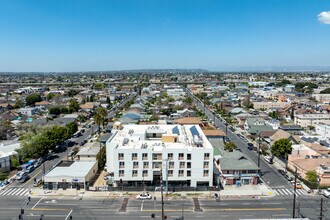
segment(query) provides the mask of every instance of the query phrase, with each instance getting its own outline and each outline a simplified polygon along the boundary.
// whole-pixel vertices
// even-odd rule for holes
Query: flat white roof
[[[79,178],[84,178],[93,167],[96,162],[82,161],[75,161],[71,166],[65,167],[56,167],[44,176],[47,177],[60,177],[65,176]]]
[[[125,125],[122,130],[118,130],[114,137],[109,143],[112,144],[118,149],[151,149],[155,151],[160,151],[164,148],[171,149],[182,149],[187,148],[191,149],[196,148],[207,148],[212,149],[212,146],[204,134],[199,125],[135,125]],[[162,143],[162,138],[152,138],[152,133],[157,134],[163,134],[167,136],[172,135],[177,136],[177,142],[174,143],[170,142]],[[146,132],[150,132],[151,138],[147,138]]]

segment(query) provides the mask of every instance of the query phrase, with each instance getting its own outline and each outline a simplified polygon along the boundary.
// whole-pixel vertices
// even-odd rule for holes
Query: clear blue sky
[[[0,0],[0,71],[76,71],[157,68],[203,68],[211,70],[220,70],[229,67],[264,66],[330,66],[330,25],[318,21],[318,14],[330,11],[330,0],[172,0],[110,0],[106,1],[66,0]]]

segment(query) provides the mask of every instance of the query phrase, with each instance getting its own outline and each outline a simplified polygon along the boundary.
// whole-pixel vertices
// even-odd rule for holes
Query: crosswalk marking
[[[294,194],[294,190],[292,189],[274,189],[276,192],[276,194],[284,196],[292,195]],[[296,189],[296,195],[306,195],[306,192],[302,189]]]
[[[25,196],[29,195],[29,193],[30,189],[28,188],[7,188],[1,191],[0,192],[0,196]]]

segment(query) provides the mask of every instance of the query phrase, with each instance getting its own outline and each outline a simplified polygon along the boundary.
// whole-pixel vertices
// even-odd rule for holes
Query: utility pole
[[[323,197],[321,197],[320,206],[320,214],[319,219],[322,220],[323,220],[323,216],[324,218],[323,213]]]
[[[257,130],[258,134],[258,166],[260,169],[260,134]]]
[[[164,210],[164,206],[163,191],[163,180],[162,169],[161,172],[161,178],[160,176],[161,184],[161,199],[162,213],[162,220],[165,220]]]
[[[165,165],[166,163],[166,195],[168,195],[168,159],[167,157],[165,163],[166,161]]]
[[[293,206],[293,211],[292,218],[295,218],[296,210],[295,211],[296,207],[296,203],[295,205],[296,201],[296,191],[297,175],[297,167],[295,167],[294,180],[294,191]]]

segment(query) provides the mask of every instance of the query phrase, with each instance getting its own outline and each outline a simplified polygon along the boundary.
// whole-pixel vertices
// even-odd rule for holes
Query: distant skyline
[[[0,72],[50,72],[95,71],[141,69],[200,69],[224,71],[258,69],[262,70],[287,68],[293,70],[313,69],[330,70],[330,2],[326,0],[204,0],[100,0],[96,1],[80,0],[1,0],[0,5]]]

